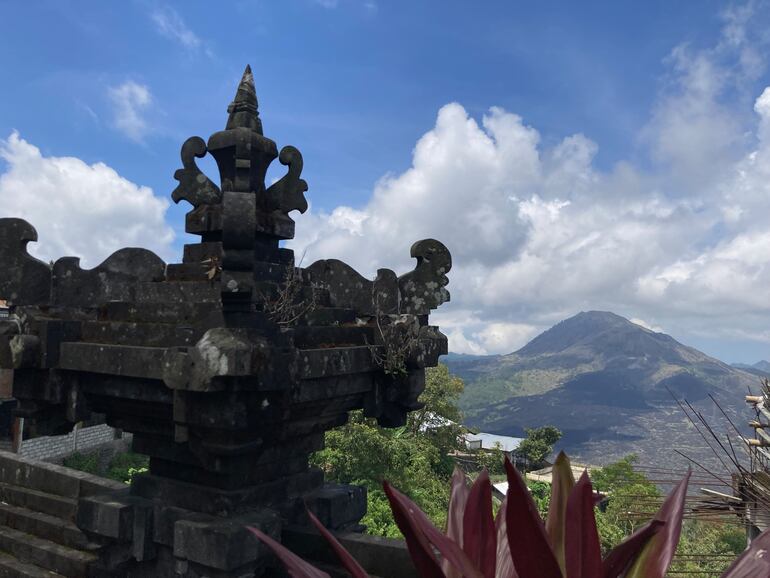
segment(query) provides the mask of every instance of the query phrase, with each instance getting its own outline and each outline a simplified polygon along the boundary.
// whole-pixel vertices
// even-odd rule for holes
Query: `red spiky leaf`
[[[465,473],[457,466],[455,466],[451,482],[451,490],[450,501],[447,516],[447,526],[446,535],[462,547],[463,545],[463,521],[467,502],[470,491],[466,479]],[[447,578],[462,578],[461,572],[457,569],[447,560],[442,560],[441,566]]]
[[[622,575],[631,563],[639,554],[651,537],[661,529],[665,524],[659,520],[653,520],[640,528],[630,536],[611,550],[603,562],[603,578],[617,578]]]
[[[507,534],[508,542],[514,566],[520,578],[562,578],[562,574],[551,547],[536,506],[521,476],[506,456],[505,465],[508,481],[506,516]]]
[[[551,497],[545,526],[549,540],[562,572],[566,574],[565,549],[565,524],[567,503],[575,483],[570,461],[565,453],[560,451],[552,467]]]
[[[687,473],[666,499],[654,519],[662,521],[666,524],[648,541],[639,555],[632,563],[626,574],[626,578],[663,578],[673,557],[680,538],[685,499],[691,471],[689,468]]]
[[[600,543],[594,512],[594,505],[593,490],[587,472],[585,470],[570,494],[566,506],[565,529],[565,552],[566,572],[567,578],[596,578],[602,575],[602,563]]]
[[[519,578],[513,565],[510,549],[508,545],[507,534],[506,514],[507,504],[507,497],[504,497],[495,519],[495,524],[497,535],[497,544],[496,563],[495,578]]]
[[[497,546],[496,542],[497,538],[492,509],[492,496],[490,479],[485,467],[475,480],[470,492],[465,510],[463,525],[463,531],[464,541],[462,545],[464,551],[476,568],[480,569],[484,578],[494,578]]]
[[[293,578],[330,578],[329,574],[314,567],[293,553],[278,542],[258,529],[253,527],[247,527],[257,538],[270,548],[275,555],[280,559],[289,574]]]
[[[345,548],[339,542],[308,508],[307,513],[311,521],[319,531],[329,544],[335,553],[343,567],[350,573],[353,578],[370,578],[368,574]]]
[[[432,544],[437,550],[467,578],[483,578],[480,572],[476,569],[458,544],[436,529],[424,513],[407,497],[396,490],[388,483],[384,481],[383,486],[390,503],[395,520],[405,537],[410,554],[422,578],[431,578],[435,576],[444,576],[430,545]],[[423,573],[423,567],[427,573]]]

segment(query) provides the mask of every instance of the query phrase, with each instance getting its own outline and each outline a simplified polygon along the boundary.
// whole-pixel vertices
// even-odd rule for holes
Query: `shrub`
[[[76,452],[63,459],[63,465],[70,468],[81,471],[93,474],[98,474],[99,466],[97,454],[83,454],[79,452]]]

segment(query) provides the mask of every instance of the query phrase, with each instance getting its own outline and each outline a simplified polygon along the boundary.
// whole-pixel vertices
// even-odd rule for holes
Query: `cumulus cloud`
[[[152,102],[152,97],[148,86],[131,81],[127,81],[119,85],[108,88],[108,95],[113,106],[113,119],[115,127],[129,138],[140,143],[149,131],[149,126],[144,116],[145,112]]]
[[[399,175],[386,175],[375,185],[370,199],[362,208],[338,207],[330,212],[311,211],[298,219],[298,237],[289,245],[297,251],[307,250],[306,264],[321,258],[340,257],[371,278],[378,267],[392,267],[400,274],[410,269],[409,248],[412,241],[430,237],[442,240],[454,255],[449,288],[453,299],[436,313],[436,320],[449,336],[451,351],[467,353],[509,353],[560,319],[584,309],[613,310],[657,331],[641,319],[665,319],[684,334],[700,335],[717,326],[722,336],[753,335],[758,342],[767,338],[762,328],[770,325],[770,302],[765,295],[770,282],[770,230],[765,217],[770,211],[770,88],[750,99],[727,98],[726,93],[744,89],[764,66],[750,31],[751,6],[725,12],[723,32],[714,47],[697,51],[688,46],[675,47],[666,63],[671,73],[642,135],[653,164],[642,167],[623,161],[608,170],[599,170],[593,162],[599,146],[584,134],[568,135],[551,147],[542,144],[539,132],[519,115],[493,106],[480,120],[472,118],[458,102],[440,108],[434,126],[415,143],[411,167]]]
[[[20,217],[28,221],[37,229],[39,242],[29,244],[29,251],[42,260],[54,260],[62,256],[77,256],[82,258],[81,265],[93,268],[113,252],[124,247],[143,247],[151,249],[168,261],[172,254],[171,249],[174,233],[165,221],[165,213],[169,205],[167,201],[154,196],[150,188],[134,184],[103,163],[87,164],[76,157],[44,157],[38,148],[21,138],[15,131],[5,140],[0,140],[0,156],[8,166],[0,176],[0,216]]]

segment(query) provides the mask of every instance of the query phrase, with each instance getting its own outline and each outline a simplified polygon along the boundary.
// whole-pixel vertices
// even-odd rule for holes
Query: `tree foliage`
[[[449,483],[454,463],[446,454],[457,447],[462,416],[456,404],[463,390],[462,380],[450,374],[445,365],[426,370],[426,387],[419,400],[426,405],[409,415],[405,427],[390,429],[378,426],[375,420],[364,417],[361,411],[351,412],[348,423],[341,427],[327,432],[325,448],[314,455],[311,461],[325,471],[327,479],[341,483],[351,483],[364,486],[368,489],[368,511],[362,522],[371,534],[395,537],[401,535],[393,519],[387,499],[382,489],[382,481],[387,480],[410,496],[438,526],[444,524],[449,500]]]
[[[530,469],[537,469],[543,465],[545,461],[553,452],[553,445],[561,438],[562,434],[560,430],[553,426],[545,426],[540,428],[526,429],[526,437],[521,443],[517,449],[517,453],[524,461],[530,465]]]
[[[427,370],[425,391],[420,399],[426,407],[410,414],[405,427],[392,429],[380,428],[374,420],[365,418],[361,412],[351,412],[348,424],[326,433],[326,448],[315,454],[312,461],[324,470],[328,480],[363,485],[368,489],[368,512],[362,521],[370,534],[400,538],[401,534],[395,523],[388,500],[382,489],[382,481],[386,480],[411,498],[439,528],[444,527],[450,495],[453,462],[446,454],[457,447],[462,417],[457,407],[457,401],[463,390],[462,380],[451,375],[444,365]],[[602,553],[606,554],[633,532],[646,517],[629,515],[638,510],[640,498],[662,499],[660,491],[645,475],[634,469],[637,458],[631,455],[591,473],[594,489],[609,496],[604,508],[596,510],[596,519]],[[678,551],[673,568],[686,571],[688,576],[716,576],[745,546],[745,535],[739,525],[685,520]],[[527,438],[520,447],[532,463],[543,463],[562,434],[556,427],[547,426],[527,431]],[[546,483],[527,481],[537,509],[543,514],[549,509],[550,486]],[[479,462],[492,472],[501,471],[503,459],[502,451],[479,452]]]
[[[595,472],[591,476],[596,490],[609,496],[604,511],[597,511],[596,516],[602,550],[608,551],[636,529],[640,523],[640,517],[634,515],[650,500],[661,497],[661,492],[645,475],[633,469],[638,457],[632,454]],[[736,517],[735,522],[723,521],[685,520],[675,558],[671,570],[699,578],[715,576],[726,569],[731,560],[741,553],[746,546],[745,532]]]

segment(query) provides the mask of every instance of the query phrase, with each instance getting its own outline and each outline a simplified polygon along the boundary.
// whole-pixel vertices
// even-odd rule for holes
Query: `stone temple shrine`
[[[226,127],[207,138],[191,137],[183,145],[172,200],[189,203],[185,230],[201,240],[184,246],[183,262],[168,264],[147,249],[121,248],[92,270],[81,269],[78,257],[63,257],[49,265],[29,255],[26,245],[39,239],[33,225],[19,218],[0,218],[0,299],[8,300],[9,317],[0,319],[0,368],[12,369],[16,415],[25,419],[26,436],[68,433],[74,424],[98,414],[108,424],[133,434],[133,451],[150,456],[149,472],[135,477],[131,485],[103,483],[60,467],[39,465],[5,453],[0,457],[0,497],[13,511],[0,515],[0,549],[20,564],[55,571],[41,576],[234,577],[272,574],[273,559],[244,526],[257,526],[280,540],[288,528],[306,527],[305,503],[334,531],[355,530],[366,508],[364,488],[325,484],[322,472],[308,465],[309,454],[323,447],[325,431],[345,423],[350,410],[359,409],[385,426],[400,426],[419,403],[427,368],[447,352],[447,338],[429,323],[429,313],[446,301],[451,255],[441,242],[426,238],[411,245],[415,269],[400,276],[383,268],[370,281],[340,260],[328,259],[298,268],[293,252],[280,244],[294,236],[295,224],[289,213],[307,210],[302,154],[291,145],[279,149],[263,132],[251,70],[247,67],[228,112]],[[195,160],[211,154],[219,169],[219,185],[199,170]],[[285,176],[267,188],[264,174],[275,159],[287,167]],[[54,526],[60,520],[60,531],[42,535],[44,522]],[[30,553],[31,544],[46,552]]]

